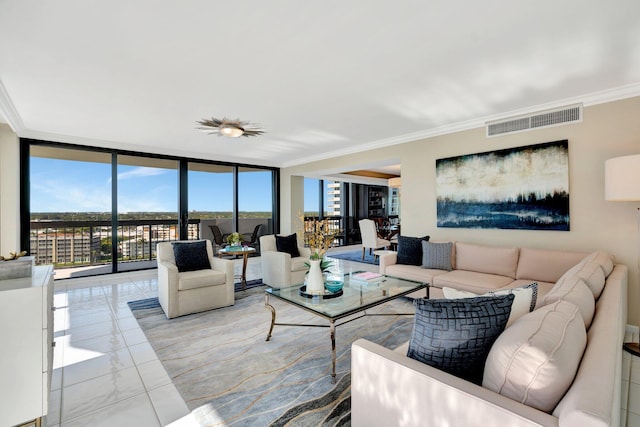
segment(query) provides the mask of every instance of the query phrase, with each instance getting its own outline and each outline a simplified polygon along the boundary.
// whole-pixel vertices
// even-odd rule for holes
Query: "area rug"
[[[328,257],[333,258],[351,261],[365,263],[374,265],[378,265],[378,261],[371,253],[371,256],[367,250],[365,253],[364,261],[362,258],[362,250],[360,249],[358,250],[345,252],[331,253],[327,254]]]
[[[370,316],[336,327],[337,380],[334,385],[331,378],[331,348],[328,328],[275,326],[271,340],[265,341],[271,318],[270,312],[265,308],[263,288],[253,288],[237,294],[234,306],[167,320],[159,306],[150,299],[131,303],[133,313],[170,377],[199,423],[204,426],[282,426],[286,425],[319,426],[350,426],[350,359],[352,342],[359,338],[366,338],[389,348],[394,348],[408,340],[413,322],[413,316]],[[270,302],[277,309],[277,322],[307,324],[328,324],[324,320],[303,310],[271,298]],[[409,299],[398,299],[368,311],[368,313],[412,313],[414,309]]]

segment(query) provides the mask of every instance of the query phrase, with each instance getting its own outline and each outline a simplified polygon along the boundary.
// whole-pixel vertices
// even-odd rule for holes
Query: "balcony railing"
[[[114,247],[112,243],[113,236],[111,222],[107,220],[88,221],[30,221],[30,254],[34,256],[36,264],[52,264],[58,268],[104,265],[112,263]],[[118,222],[116,237],[117,263],[123,263],[156,260],[156,243],[163,241],[178,240],[178,220],[168,220],[123,220]],[[199,219],[190,219],[188,223],[188,239],[199,239]]]

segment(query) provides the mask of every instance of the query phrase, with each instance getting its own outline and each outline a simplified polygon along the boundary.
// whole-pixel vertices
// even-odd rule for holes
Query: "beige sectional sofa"
[[[574,309],[581,323],[577,327],[575,318],[571,327],[581,329],[583,345],[564,342],[566,351],[579,350],[577,370],[569,375],[569,389],[563,389],[551,410],[540,410],[530,403],[533,395],[544,398],[546,393],[558,392],[554,375],[546,379],[547,384],[540,386],[532,379],[522,398],[509,395],[510,380],[506,378],[504,387],[497,392],[487,388],[486,366],[484,388],[407,357],[407,345],[391,350],[362,339],[352,345],[352,425],[357,426],[441,426],[537,425],[548,426],[619,426],[621,383],[622,345],[627,319],[627,267],[613,262],[613,258],[603,252],[585,253],[555,251],[525,248],[503,248],[457,242],[452,245],[452,271],[428,269],[417,266],[396,264],[396,253],[380,256],[380,273],[432,283],[430,298],[441,298],[443,285],[480,294],[493,290],[512,288],[537,281],[539,285],[538,302],[534,311],[524,316],[504,331],[492,348],[492,352],[508,331],[511,337],[528,326],[535,333],[539,319],[554,317],[553,308]],[[505,370],[511,369],[510,375],[535,378],[536,372],[530,372],[529,366],[542,372],[557,363],[560,370],[555,372],[565,375],[561,352],[554,349],[545,361],[532,361],[519,355],[507,360]],[[592,301],[585,302],[584,293],[577,297],[575,290],[588,288],[594,293],[587,292]],[[512,344],[520,351],[534,339],[526,336],[520,344]],[[564,330],[556,335],[565,339]],[[541,332],[547,326],[541,324]]]

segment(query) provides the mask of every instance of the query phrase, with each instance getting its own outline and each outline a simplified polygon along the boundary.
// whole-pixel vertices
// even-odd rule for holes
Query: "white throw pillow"
[[[478,295],[470,292],[447,287],[442,287],[444,297],[448,299],[452,299],[471,298],[481,296],[499,296],[511,294],[515,296],[511,309],[511,312],[506,327],[509,327],[514,321],[533,310],[535,307],[537,298],[538,284],[535,282],[522,287],[488,292],[482,295]]]
[[[505,329],[493,345],[486,360],[482,386],[524,404],[550,413],[562,398],[573,381],[586,346],[587,336],[579,309],[576,305],[566,301],[560,301],[538,309],[520,318],[512,327]]]
[[[611,255],[601,251],[596,252],[592,253],[585,258],[586,261],[594,261],[598,263],[602,267],[605,277],[608,277],[611,272],[612,272],[614,264],[613,263],[613,258]]]
[[[601,294],[605,284],[605,275],[602,267],[598,262],[592,261],[588,261],[581,265],[576,269],[572,268],[569,272],[573,274],[564,275],[558,280],[557,284],[563,283],[568,280],[576,276],[582,279],[592,292],[595,299],[598,299]]]
[[[560,300],[568,301],[578,306],[583,319],[585,328],[589,329],[595,313],[595,302],[593,294],[590,289],[581,278],[576,275],[556,284],[548,294],[544,297],[542,305],[548,305]]]

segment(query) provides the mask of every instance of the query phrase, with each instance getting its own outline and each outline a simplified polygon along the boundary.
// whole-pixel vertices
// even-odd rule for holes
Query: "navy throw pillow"
[[[413,265],[420,266],[422,263],[422,241],[428,241],[431,236],[425,236],[419,238],[399,235],[398,238],[397,264]]]
[[[275,236],[276,242],[276,247],[278,252],[284,252],[288,253],[293,257],[299,257],[300,255],[298,248],[297,241],[297,236],[295,233],[288,236],[281,236],[277,235]]]
[[[205,241],[196,241],[194,242],[174,242],[172,243],[176,265],[179,272],[194,271],[196,270],[211,269]]]
[[[480,297],[454,300],[438,299],[415,299],[416,311],[407,356],[479,385],[482,383],[485,362],[492,345],[506,326],[515,295],[509,294],[504,296],[490,297]]]

